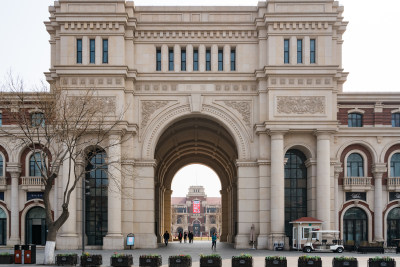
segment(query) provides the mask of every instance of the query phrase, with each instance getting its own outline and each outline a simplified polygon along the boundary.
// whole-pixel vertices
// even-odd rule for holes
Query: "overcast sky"
[[[344,87],[344,91],[350,92],[377,91],[375,92],[392,91],[400,92],[400,86],[396,77],[400,75],[400,50],[399,46],[400,0],[341,0],[340,4],[345,6],[344,19],[350,22],[344,35],[343,56],[343,66],[345,71],[350,73]],[[43,72],[48,71],[50,59],[49,37],[42,22],[48,20],[48,6],[54,3],[50,0],[13,0],[4,2],[0,11],[0,77],[4,77],[9,70],[24,79],[27,86],[37,84],[44,79]],[[228,5],[257,5],[257,0],[204,0],[200,1],[186,0],[137,0],[134,5],[217,5],[221,6]],[[211,174],[201,172],[199,167],[195,167],[190,174],[183,176],[198,177],[198,181],[205,182],[205,176],[214,181]],[[208,191],[217,186],[211,181],[207,186],[209,197],[214,195]],[[174,190],[174,194],[186,195],[187,186],[184,190]],[[217,193],[221,189],[216,189]]]

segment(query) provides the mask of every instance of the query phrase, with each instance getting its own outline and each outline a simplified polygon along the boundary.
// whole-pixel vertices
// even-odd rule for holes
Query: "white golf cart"
[[[341,240],[339,238],[339,231],[333,230],[314,230],[309,232],[310,234],[303,248],[303,252],[309,253],[313,251],[318,252],[334,252],[341,253],[345,250]],[[318,237],[315,239],[313,241],[313,237]]]

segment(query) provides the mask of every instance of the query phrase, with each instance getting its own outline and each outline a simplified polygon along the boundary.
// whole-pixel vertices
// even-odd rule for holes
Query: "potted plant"
[[[155,254],[149,254],[145,255],[140,255],[139,260],[139,266],[144,267],[158,267],[162,265],[162,259],[161,255]]]
[[[102,255],[100,254],[95,254],[91,255],[90,253],[86,252],[84,253],[83,253],[80,260],[81,260],[81,266],[98,266],[102,265]]]
[[[78,255],[74,253],[70,254],[57,254],[56,257],[56,264],[59,265],[77,265],[78,259]]]
[[[131,254],[127,255],[129,254],[118,253],[114,252],[115,253],[111,256],[110,263],[111,261],[111,266],[129,266],[133,265],[133,258]]]
[[[282,256],[268,256],[266,257],[265,258],[265,267],[287,267],[287,261],[286,257]]]
[[[2,252],[4,253],[0,253],[0,264],[13,264],[14,262],[14,254],[10,254],[9,252]]]
[[[192,259],[190,255],[175,255],[173,256],[169,256],[169,267],[190,267],[192,264]]]
[[[220,255],[219,254],[215,254],[205,255],[201,254],[200,257],[200,267],[221,267],[222,265],[222,259]]]
[[[238,256],[233,256],[232,259],[232,267],[252,267],[253,265],[253,260],[252,255],[248,254],[242,254]]]
[[[382,257],[376,256],[378,257],[370,258],[369,258],[368,262],[368,266],[371,267],[395,267],[396,265],[396,263],[394,259],[390,257]]]
[[[358,262],[356,258],[352,257],[347,257],[342,256],[338,257],[334,257],[332,261],[332,266],[335,267],[358,267]]]
[[[318,267],[322,267],[322,262],[321,257],[317,256],[315,256],[303,255],[298,258],[298,267],[312,267],[310,266]]]

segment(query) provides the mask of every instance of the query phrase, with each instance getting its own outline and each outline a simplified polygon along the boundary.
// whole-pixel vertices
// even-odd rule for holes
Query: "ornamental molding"
[[[228,31],[177,31],[171,30],[169,31],[135,31],[134,37],[138,39],[182,39],[182,38],[190,40],[196,38],[196,40],[201,39],[210,39],[208,38],[217,39],[242,39],[246,41],[250,38],[258,38],[258,32],[253,30],[246,30],[240,31],[242,30]]]
[[[147,125],[150,119],[150,118],[154,112],[166,106],[170,101],[159,101],[155,100],[157,101],[142,101],[141,104],[141,116],[142,120],[141,124],[141,128],[145,128]]]
[[[276,100],[277,106],[277,112],[281,114],[296,114],[300,115],[307,114],[325,114],[325,96],[277,96]]]
[[[251,102],[249,101],[223,101],[223,103],[227,106],[232,108],[239,112],[241,115],[243,120],[248,126],[251,125]]]
[[[271,23],[268,25],[272,26],[273,30],[308,30],[306,31],[313,30],[320,30],[324,29],[325,30],[329,29],[329,23],[327,22],[273,22],[275,23]]]

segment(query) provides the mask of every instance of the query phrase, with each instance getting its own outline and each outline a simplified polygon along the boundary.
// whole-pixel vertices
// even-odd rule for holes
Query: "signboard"
[[[398,192],[389,192],[389,201],[398,200],[400,199],[400,193]]]
[[[134,236],[127,236],[127,246],[134,246]]]
[[[34,199],[43,199],[43,194],[45,193],[41,192],[27,192],[27,201]]]
[[[361,200],[366,201],[366,193],[364,192],[346,192],[346,201],[353,200]]]
[[[200,212],[200,201],[198,200],[194,200],[193,203],[193,214],[199,214]]]

